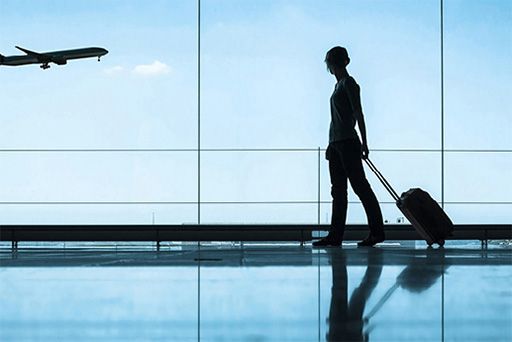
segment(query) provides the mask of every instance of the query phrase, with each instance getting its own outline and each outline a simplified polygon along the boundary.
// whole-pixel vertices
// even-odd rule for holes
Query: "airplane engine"
[[[64,65],[67,64],[67,60],[63,58],[53,58],[52,61],[56,64],[60,65]]]

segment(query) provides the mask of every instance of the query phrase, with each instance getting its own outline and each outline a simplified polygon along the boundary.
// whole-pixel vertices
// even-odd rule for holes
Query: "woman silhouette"
[[[334,75],[337,81],[332,95],[330,99],[331,119],[329,134],[329,143],[326,153],[326,160],[328,158],[331,183],[332,207],[332,214],[330,231],[326,237],[313,243],[314,247],[327,246],[340,246],[343,240],[348,202],[347,179],[349,180],[352,188],[363,204],[367,217],[370,232],[367,238],[359,242],[357,246],[372,246],[380,242],[384,241],[385,237],[381,210],[378,201],[365,176],[361,158],[367,159],[369,154],[366,135],[365,123],[360,98],[360,87],[348,73],[346,67],[350,61],[347,50],[342,47],[337,46],[327,52],[325,62],[330,73]],[[362,144],[355,129],[356,121],[362,138]]]

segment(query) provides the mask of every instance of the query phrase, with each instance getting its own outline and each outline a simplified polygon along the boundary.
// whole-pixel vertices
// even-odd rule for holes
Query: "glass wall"
[[[98,64],[95,58],[69,61],[65,66],[51,65],[50,69],[44,71],[33,65],[15,67],[1,66],[0,79],[2,84],[0,124],[2,131],[0,138],[0,222],[5,223],[173,223],[197,223],[197,77],[197,4],[187,0],[159,1],[125,0],[121,1],[85,0],[71,1],[59,0],[27,1],[8,0],[0,2],[0,21],[3,27],[0,37],[1,54],[8,56],[24,54],[15,49],[15,44],[39,52],[95,46],[106,48],[109,52]]]
[[[99,45],[110,51],[98,64],[95,59],[77,60],[42,71],[35,65],[15,67],[0,66],[0,80],[4,86],[0,98],[2,104],[0,146],[0,223],[328,223],[330,215],[330,185],[324,150],[328,142],[329,100],[335,81],[323,62],[327,50],[336,45],[346,46],[352,59],[348,69],[360,85],[372,159],[399,192],[421,186],[443,205],[456,223],[509,223],[512,219],[512,184],[507,176],[512,166],[512,112],[506,100],[511,95],[512,57],[512,3],[500,1],[433,0],[418,2],[403,0],[323,0],[265,0],[253,2],[231,0],[89,1],[0,1],[0,20],[3,24],[0,46],[2,55],[21,55],[14,44],[40,52]],[[402,216],[376,178],[367,170],[368,177],[383,207],[387,223],[402,222]],[[357,197],[350,191],[349,223],[365,223],[365,216]]]
[[[445,0],[445,63],[444,81],[445,85],[445,130],[446,150],[445,179],[446,209],[456,222],[465,223],[512,223],[512,182],[509,177],[512,167],[512,108],[509,103],[512,91],[512,2],[496,0],[486,1],[475,1]]]

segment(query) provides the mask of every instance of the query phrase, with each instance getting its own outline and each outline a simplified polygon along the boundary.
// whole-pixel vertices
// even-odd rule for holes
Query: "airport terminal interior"
[[[382,341],[387,342],[512,341],[512,63],[512,0],[111,0],[0,0],[0,106],[0,341],[307,341]],[[348,182],[346,228],[341,246],[316,247],[313,243],[327,235],[333,215],[333,195],[344,197],[344,189],[332,187],[334,155],[345,157],[350,153],[332,146],[349,140],[357,147],[350,165],[359,165],[359,152],[372,163],[360,162],[382,214],[386,238],[371,247],[356,244],[369,234],[368,217],[360,197],[354,191],[362,181]],[[443,232],[447,221],[418,225],[403,210],[405,192],[419,188],[429,194],[431,202],[453,222],[454,232],[427,242],[420,229]],[[333,140],[332,122],[354,123],[349,139]],[[363,117],[369,153],[354,143],[354,133],[360,140]],[[346,99],[359,99],[362,106],[336,107],[345,96],[338,89],[346,91]],[[342,122],[334,120],[340,112],[354,120]],[[420,206],[422,218],[439,217],[429,213]],[[334,213],[337,218],[344,212],[338,204]],[[334,46],[340,55],[326,57]]]

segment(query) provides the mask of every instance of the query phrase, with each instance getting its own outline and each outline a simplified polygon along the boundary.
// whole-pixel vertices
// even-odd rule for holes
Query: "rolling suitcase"
[[[364,159],[367,164],[391,195],[396,202],[397,206],[404,215],[423,239],[425,239],[429,246],[436,243],[443,247],[446,238],[452,236],[453,232],[453,223],[444,211],[434,199],[426,192],[418,188],[413,188],[399,196],[375,166],[369,159]]]

